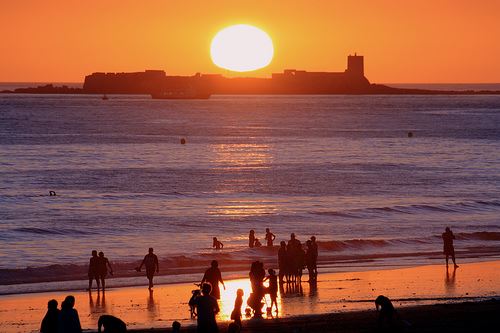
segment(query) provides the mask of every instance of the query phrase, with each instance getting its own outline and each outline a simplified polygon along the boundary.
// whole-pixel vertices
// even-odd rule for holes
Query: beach
[[[389,297],[397,309],[409,308],[401,311],[404,315],[408,310],[408,322],[414,320],[430,326],[433,321],[423,319],[425,311],[439,317],[433,309],[439,309],[447,319],[454,315],[462,320],[469,320],[457,315],[465,311],[476,311],[473,318],[488,317],[492,309],[498,309],[498,302],[486,302],[492,299],[498,299],[500,292],[498,276],[500,261],[460,264],[459,269],[446,271],[445,265],[432,265],[407,268],[371,270],[367,271],[319,274],[317,288],[313,288],[306,282],[302,282],[302,290],[286,290],[278,296],[279,319],[265,317],[260,321],[243,319],[243,327],[250,329],[255,325],[265,325],[266,330],[279,332],[283,327],[303,327],[312,323],[306,316],[320,316],[312,322],[318,325],[317,331],[324,331],[318,326],[330,327],[329,321],[346,323],[345,332],[369,329],[376,321],[374,299],[381,294]],[[47,301],[51,299],[62,301],[67,294],[76,296],[76,305],[84,330],[95,331],[98,318],[103,314],[110,314],[125,320],[129,329],[144,331],[152,328],[157,331],[169,328],[174,320],[180,321],[184,328],[195,325],[195,320],[190,319],[187,302],[195,285],[188,283],[156,285],[152,293],[148,292],[146,283],[142,286],[109,289],[104,293],[80,291],[54,292],[8,295],[0,297],[0,326],[5,333],[24,332],[36,332],[46,310]],[[250,290],[249,279],[235,279],[226,282],[226,290],[222,290],[220,305],[221,311],[217,318],[222,328],[226,327],[233,307],[236,289],[241,288],[245,291],[245,302]],[[426,307],[419,310],[422,305],[447,304],[437,307]]]

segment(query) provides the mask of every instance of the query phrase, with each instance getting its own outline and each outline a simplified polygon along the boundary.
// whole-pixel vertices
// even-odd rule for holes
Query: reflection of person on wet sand
[[[57,333],[58,325],[58,319],[60,311],[57,307],[59,303],[55,300],[53,299],[48,302],[48,308],[47,312],[44,317],[41,324],[40,333]]]
[[[195,302],[198,310],[197,323],[197,332],[202,333],[218,333],[218,328],[217,323],[215,318],[216,314],[220,311],[217,300],[211,295],[211,285],[207,283],[202,283],[202,296],[198,297]]]
[[[108,258],[104,257],[104,253],[103,252],[99,252],[99,258],[97,266],[97,271],[99,279],[100,279],[103,292],[104,292],[105,288],[105,279],[107,275],[108,269],[109,266],[109,272],[112,276],[113,275],[113,271],[109,261]]]
[[[450,275],[448,267],[446,267],[446,274],[445,283],[446,289],[448,293],[452,293],[454,291],[455,287],[456,272],[456,268],[453,268],[453,270],[450,278]]]
[[[92,251],[92,256],[89,261],[88,273],[89,283],[89,289],[88,287],[89,292],[91,291],[92,287],[92,283],[95,278],[96,282],[98,291],[100,288],[100,284],[98,270],[98,264],[99,260],[96,249]]]
[[[449,257],[450,255],[454,264],[454,268],[458,268],[459,267],[456,263],[455,259],[455,255],[453,241],[455,237],[453,233],[449,227],[446,227],[445,231],[442,235],[443,243],[443,251],[446,257],[446,266],[448,266]]]
[[[272,247],[273,245],[273,241],[274,241],[276,237],[272,232],[271,233],[269,228],[266,228],[266,234],[265,236],[266,244],[268,247]]]
[[[149,281],[149,289],[151,290],[153,287],[153,279],[155,271],[159,274],[159,265],[158,258],[153,252],[153,248],[149,248],[148,254],[145,256],[142,262],[138,268],[136,269],[139,273],[140,272],[143,265],[146,267],[146,275]]]
[[[127,331],[126,326],[126,324],[120,319],[116,317],[109,315],[101,315],[98,321],[98,333],[101,333],[101,327],[105,328],[104,329],[103,333],[123,333]]]
[[[213,246],[211,246],[217,250],[219,250],[223,248],[224,247],[223,243],[218,240],[217,237],[213,237]]]
[[[221,283],[225,290],[225,285],[221,275],[221,272],[218,267],[218,263],[216,259],[211,262],[211,267],[206,270],[204,275],[201,281],[201,285],[205,282],[209,282],[211,285],[211,294],[209,294],[217,299],[220,299],[220,294],[219,283]]]
[[[249,235],[249,247],[252,248],[254,247],[255,241],[255,232],[254,230],[250,230]]]

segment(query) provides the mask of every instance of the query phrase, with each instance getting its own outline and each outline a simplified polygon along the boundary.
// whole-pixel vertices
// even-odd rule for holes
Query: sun
[[[233,71],[242,72],[253,71],[267,66],[272,60],[274,53],[273,42],[267,33],[260,29],[250,25],[242,24],[227,27],[218,32],[213,39],[211,45],[211,56],[213,63],[219,67]]]

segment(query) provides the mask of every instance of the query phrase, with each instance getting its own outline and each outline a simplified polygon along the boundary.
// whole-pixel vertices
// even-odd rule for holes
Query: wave
[[[500,232],[473,232],[471,233],[458,233],[455,235],[457,239],[464,240],[474,240],[495,241],[500,241]]]
[[[56,228],[50,229],[46,228],[24,227],[20,227],[22,228],[16,228],[11,230],[14,232],[29,233],[33,234],[44,235],[51,235],[55,234],[62,235],[89,235],[93,234],[93,233],[77,229],[66,229]]]
[[[408,214],[420,214],[424,212],[455,213],[460,213],[496,209],[500,207],[500,201],[493,200],[491,201],[484,201],[478,200],[480,201],[456,202],[458,203],[438,204],[434,205],[426,204],[400,205],[381,207],[371,207],[356,209],[337,211],[309,211],[310,214],[331,216],[356,219],[372,217],[387,213]]]

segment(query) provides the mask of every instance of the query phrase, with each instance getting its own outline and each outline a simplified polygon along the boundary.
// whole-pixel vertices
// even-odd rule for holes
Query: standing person
[[[76,309],[74,309],[75,301],[75,297],[69,294],[61,304],[61,310],[59,314],[58,323],[58,333],[82,333],[82,330],[80,322],[78,313]]]
[[[273,241],[274,241],[276,237],[272,232],[271,233],[269,228],[266,228],[266,232],[265,239],[268,247],[272,247],[273,245]]]
[[[454,264],[454,268],[458,268],[459,267],[456,263],[455,256],[453,241],[455,237],[453,233],[449,227],[446,227],[445,231],[442,235],[443,243],[444,247],[443,251],[446,257],[446,266],[448,266],[449,257],[450,255]]]
[[[309,239],[311,239],[311,241],[312,257],[314,269],[314,274],[316,277],[318,273],[317,270],[318,251],[318,245],[316,242],[316,238],[317,237],[313,236]]]
[[[306,241],[307,250],[305,256],[305,260],[306,266],[308,270],[309,276],[309,282],[313,282],[313,280],[316,280],[316,269],[315,264],[316,266],[314,255],[314,250],[311,239]]]
[[[197,307],[197,333],[218,333],[218,328],[215,316],[220,311],[217,300],[212,296],[210,295],[212,290],[210,283],[202,283],[202,296],[196,298],[195,302]]]
[[[58,320],[60,312],[61,311],[57,308],[58,304],[59,303],[55,300],[53,299],[48,302],[48,308],[47,312],[44,317],[41,324],[40,333],[57,333],[58,331]]]
[[[252,230],[250,230],[249,235],[249,247],[252,248],[254,247],[255,241],[255,232],[252,228]]]
[[[217,299],[220,299],[220,294],[219,281],[223,286],[225,290],[225,285],[221,275],[221,272],[218,267],[218,263],[216,259],[211,262],[211,267],[206,270],[204,275],[201,281],[201,285],[205,282],[209,282],[211,285],[211,293],[210,295]]]
[[[218,240],[217,237],[213,237],[213,246],[211,246],[217,250],[223,249],[224,246],[223,243]]]
[[[99,279],[100,279],[103,292],[105,291],[105,279],[107,275],[108,269],[109,266],[109,271],[111,275],[113,275],[113,271],[109,261],[108,258],[104,257],[104,253],[102,251],[100,252],[99,253],[99,257],[97,271]]]
[[[155,271],[159,274],[159,265],[158,258],[153,252],[153,248],[149,248],[148,253],[144,258],[141,264],[137,269],[138,272],[140,272],[143,265],[145,265],[146,269],[146,275],[149,281],[149,290],[152,290],[153,286],[153,279]]]
[[[237,296],[236,296],[234,308],[231,314],[230,318],[241,328],[242,325],[241,320],[242,317],[241,308],[243,304],[243,298],[244,292],[242,289],[238,289],[237,292]]]
[[[270,307],[272,312],[273,303],[274,304],[276,309],[275,312],[278,313],[277,299],[278,287],[278,277],[277,277],[275,272],[272,268],[268,270],[269,276],[265,279],[269,280],[269,283],[268,292],[270,296],[271,302]]]
[[[111,315],[101,315],[98,320],[98,333],[101,333],[101,327],[105,328],[104,329],[103,333],[124,333],[127,331],[126,324],[120,319]]]
[[[279,278],[280,284],[284,282],[284,278],[288,273],[288,268],[287,270],[288,265],[287,260],[287,251],[286,244],[285,240],[280,242],[280,247],[278,251],[278,260],[279,274]]]
[[[98,262],[99,260],[96,249],[92,251],[92,256],[89,261],[88,275],[89,281],[89,289],[88,287],[89,292],[91,292],[93,280],[95,279],[96,281],[98,292],[100,288],[100,284],[98,270]]]

